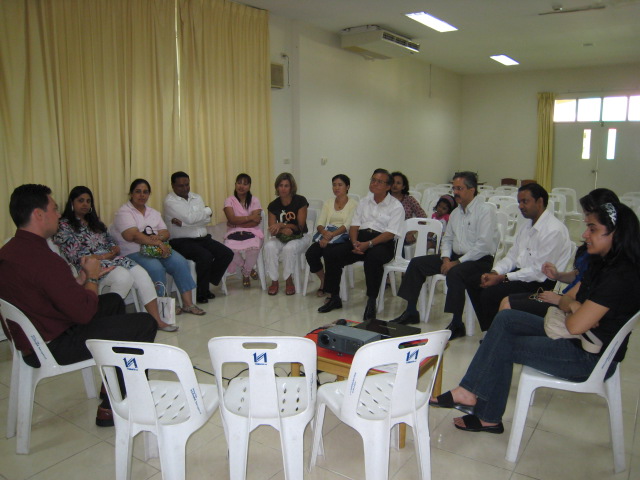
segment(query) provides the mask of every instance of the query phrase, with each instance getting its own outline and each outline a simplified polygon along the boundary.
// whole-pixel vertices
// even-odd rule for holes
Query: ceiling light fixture
[[[425,12],[416,12],[412,13],[406,14],[406,16],[422,24],[439,32],[457,31],[457,28],[429,14]]]
[[[520,65],[518,64],[520,63],[516,61],[509,57],[505,55],[495,55],[490,57],[492,59],[506,66]]]

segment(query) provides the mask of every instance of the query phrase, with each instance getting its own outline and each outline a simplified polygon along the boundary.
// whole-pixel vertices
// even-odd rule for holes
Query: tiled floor
[[[640,479],[640,422],[638,418],[638,403],[640,396],[640,350],[636,333],[622,368],[627,471],[614,476],[606,406],[601,398],[540,390],[530,411],[517,464],[511,464],[504,459],[510,429],[518,375],[514,379],[511,398],[504,418],[506,431],[503,435],[462,433],[451,426],[455,411],[430,409],[432,465],[432,479]],[[0,439],[0,479],[95,480],[114,478],[114,428],[97,428],[94,423],[97,400],[86,400],[80,373],[74,373],[42,382],[36,391],[30,455],[15,455],[15,439]],[[287,297],[283,294],[270,298],[255,282],[251,289],[243,289],[236,278],[228,279],[229,297],[221,295],[204,307],[209,312],[203,317],[179,316],[180,332],[176,334],[159,332],[157,342],[176,345],[188,351],[195,365],[211,371],[206,344],[209,338],[222,335],[300,335],[338,318],[360,319],[364,308],[362,269],[356,268],[356,286],[344,308],[324,315],[315,312],[321,302],[315,295]],[[364,479],[362,444],[355,432],[329,415],[325,423],[325,458],[320,457],[316,468],[304,477],[310,479]],[[220,419],[217,413],[212,420],[191,438],[187,446],[187,479],[228,478],[225,441]],[[252,433],[247,478],[251,480],[284,479],[278,434],[267,426]],[[456,386],[477,347],[479,336],[454,340],[445,357],[444,389]],[[411,433],[403,451],[391,450],[390,479],[412,480],[418,477]],[[11,364],[8,342],[0,342],[0,431],[5,432]],[[142,442],[137,438],[132,478],[161,480],[159,460],[143,461]],[[420,325],[425,331],[443,328],[449,320],[442,312],[443,300],[439,292],[432,313],[432,322]],[[387,292],[386,308],[381,318],[390,318],[400,313],[405,303]],[[305,463],[309,457],[310,437],[308,430],[305,442]],[[213,383],[213,377],[198,373],[201,382]],[[315,291],[318,285],[312,284],[309,291]]]

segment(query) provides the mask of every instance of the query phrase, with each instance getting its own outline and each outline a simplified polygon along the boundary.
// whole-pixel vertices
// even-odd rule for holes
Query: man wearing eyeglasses
[[[343,306],[339,295],[341,275],[344,267],[359,261],[364,261],[367,301],[363,319],[366,320],[375,318],[377,297],[384,270],[384,264],[389,262],[394,256],[394,237],[402,233],[404,218],[404,208],[400,202],[389,194],[393,178],[386,169],[376,169],[371,178],[369,187],[370,193],[360,201],[353,216],[349,232],[350,242],[336,245],[336,247],[325,252],[325,276],[324,291],[332,295],[317,311],[321,313],[326,313]]]
[[[466,336],[466,331],[462,318],[465,301],[465,290],[467,290],[474,306],[479,303],[479,288],[481,275],[490,271],[499,240],[495,211],[494,207],[477,198],[477,177],[475,173],[466,171],[456,173],[453,178],[453,193],[458,206],[452,212],[441,242],[441,254],[416,257],[411,260],[397,295],[407,300],[407,308],[403,314],[392,321],[403,324],[411,324],[420,322],[417,304],[421,288],[427,277],[440,273],[445,275],[448,289],[444,311],[454,315],[448,327],[452,332],[451,339]]]

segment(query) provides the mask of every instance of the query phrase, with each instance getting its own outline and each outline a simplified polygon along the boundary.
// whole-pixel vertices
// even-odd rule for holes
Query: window
[[[609,122],[640,121],[640,95],[633,95],[631,96],[618,96],[562,99],[556,100],[554,106],[554,122],[558,123],[565,122]]]

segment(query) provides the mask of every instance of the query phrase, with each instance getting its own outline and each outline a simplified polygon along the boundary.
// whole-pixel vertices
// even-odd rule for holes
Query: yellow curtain
[[[547,190],[550,191],[552,187],[553,159],[554,124],[553,124],[555,93],[544,92],[538,94],[538,142],[537,146],[536,181]]]
[[[215,219],[219,221],[224,218],[222,212],[224,199],[232,193],[237,174],[245,172],[252,177],[252,193],[260,199],[264,207],[273,194],[271,184],[272,162],[270,120],[270,79],[268,13],[224,0],[179,0],[178,7],[179,12],[180,104],[180,166],[190,175],[192,188],[203,196],[214,207]]]
[[[7,212],[10,193],[22,183],[41,183],[49,185],[62,208],[73,185],[85,185],[93,190],[102,220],[111,224],[114,212],[127,198],[128,185],[134,177],[144,177],[153,185],[150,205],[161,210],[163,197],[170,189],[170,173],[180,169],[190,173],[194,187],[218,213],[222,208],[222,201],[231,191],[235,169],[252,171],[259,196],[261,176],[267,178],[271,170],[268,56],[268,19],[265,12],[223,1],[177,0],[132,1],[126,0],[5,0],[0,3],[0,169],[0,208]],[[230,50],[223,65],[218,60],[223,43],[212,31],[224,24]],[[0,217],[0,243],[16,230],[6,213]],[[199,25],[199,34],[176,37],[176,25]],[[199,78],[197,82],[179,81],[178,51],[185,53],[180,65],[185,74]],[[185,96],[185,121],[181,124],[179,95]],[[191,41],[197,36],[197,42],[188,46],[180,45],[184,38]],[[211,49],[212,39],[221,46]],[[180,22],[175,22],[178,6]],[[201,14],[207,18],[189,18]]]

